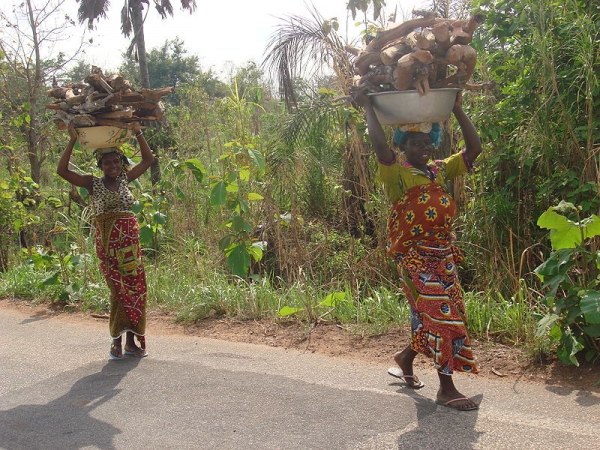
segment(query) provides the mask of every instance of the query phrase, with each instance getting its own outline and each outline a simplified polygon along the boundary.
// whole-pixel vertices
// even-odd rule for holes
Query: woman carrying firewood
[[[123,353],[137,357],[147,357],[145,338],[147,288],[139,240],[139,224],[131,208],[135,200],[127,184],[141,176],[152,164],[154,158],[138,123],[134,123],[132,129],[140,146],[142,160],[131,168],[127,159],[119,148],[113,147],[95,149],[96,164],[103,172],[102,178],[87,174],[79,174],[68,168],[73,148],[78,138],[73,126],[69,127],[70,140],[57,166],[57,174],[74,185],[87,189],[90,194],[92,208],[95,220],[95,244],[102,272],[110,291],[110,306],[109,329],[112,341],[109,352],[110,359],[123,359]],[[127,333],[124,349],[122,347],[122,333]],[[138,339],[140,346],[136,345],[134,335]]]
[[[419,352],[433,358],[440,382],[436,403],[462,411],[477,409],[479,405],[458,391],[452,377],[454,371],[477,373],[469,341],[464,305],[456,267],[462,260],[459,250],[455,247],[452,225],[456,207],[452,198],[445,189],[445,182],[469,171],[481,151],[481,143],[476,129],[462,108],[462,93],[458,93],[452,110],[464,137],[465,149],[443,160],[432,161],[434,149],[440,142],[442,135],[439,124],[416,124],[396,129],[393,140],[403,154],[405,162],[396,161],[396,154],[389,146],[370,100],[363,91],[355,96],[356,102],[365,108],[368,132],[379,162],[380,175],[387,197],[393,205],[388,220],[388,254],[395,260],[403,289],[412,310],[411,329],[411,342],[405,349],[395,354],[394,359],[398,367],[389,368],[388,374],[403,380],[409,388],[419,389],[425,385],[413,374],[413,360]]]

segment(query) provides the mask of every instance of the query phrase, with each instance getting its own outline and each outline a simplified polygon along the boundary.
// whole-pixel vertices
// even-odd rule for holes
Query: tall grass
[[[224,317],[242,320],[279,320],[312,323],[335,323],[363,336],[385,333],[391,329],[408,326],[410,314],[408,303],[398,288],[376,287],[350,288],[329,290],[311,282],[279,283],[275,285],[266,278],[256,282],[245,281],[205,265],[202,258],[195,258],[193,254],[167,253],[176,256],[147,260],[146,264],[148,283],[148,304],[150,309],[164,313],[183,323],[193,323],[207,318]],[[477,339],[533,348],[540,344],[535,337],[535,310],[525,302],[515,298],[506,299],[499,294],[467,293],[465,299],[471,334]],[[14,267],[0,277],[0,297],[27,299],[33,301],[56,301],[61,287],[42,285],[43,280],[49,275],[25,263]],[[73,273],[71,277],[86,277],[87,281],[81,291],[71,296],[71,304],[89,312],[107,312],[109,292],[98,270],[93,270],[84,275],[83,271]],[[343,299],[332,306],[318,306],[328,295],[343,291]],[[295,316],[280,318],[277,313],[285,306],[301,309]]]

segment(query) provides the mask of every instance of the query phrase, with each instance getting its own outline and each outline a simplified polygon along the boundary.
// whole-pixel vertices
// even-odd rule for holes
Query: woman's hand
[[[77,140],[78,136],[77,132],[75,131],[75,127],[73,123],[74,122],[70,122],[67,129],[70,136],[73,141]]]
[[[364,107],[371,104],[372,103],[370,98],[366,95],[366,90],[367,89],[364,88],[360,89],[351,89],[350,94],[352,98],[352,100],[362,107]]]
[[[453,112],[457,111],[462,109],[462,99],[463,101],[462,94],[463,90],[460,90],[457,94],[455,100],[453,108]]]

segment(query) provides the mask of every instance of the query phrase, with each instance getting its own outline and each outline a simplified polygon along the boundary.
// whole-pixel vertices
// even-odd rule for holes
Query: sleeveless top
[[[128,187],[127,175],[123,173],[117,177],[118,187],[118,191],[112,191],[106,188],[101,178],[93,177],[93,192],[91,200],[92,209],[95,216],[109,213],[120,212],[131,212],[132,205],[135,203],[135,198]]]

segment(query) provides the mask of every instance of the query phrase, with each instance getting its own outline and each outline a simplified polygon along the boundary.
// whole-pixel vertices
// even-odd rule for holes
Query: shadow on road
[[[468,411],[457,411],[447,407],[436,404],[435,400],[424,397],[416,391],[406,388],[399,391],[415,399],[417,422],[413,429],[407,430],[398,437],[398,448],[403,450],[420,448],[441,449],[458,449],[465,450],[474,448],[483,433],[475,430],[478,418],[478,410]],[[483,397],[482,393],[471,397],[475,402],[481,404]]]
[[[22,405],[0,412],[0,447],[13,450],[56,449],[66,450],[86,448],[114,449],[113,438],[122,431],[112,425],[92,417],[91,412],[98,407],[118,395],[122,391],[116,388],[128,372],[136,367],[140,360],[136,358],[129,358],[122,361],[108,361],[99,371],[79,379],[67,393],[48,403],[41,405]]]
[[[597,406],[600,402],[600,396],[597,395],[591,392],[560,387],[549,386],[545,388],[548,390],[548,391],[560,396],[568,396],[575,392],[576,396],[576,401],[580,406],[587,407]]]

